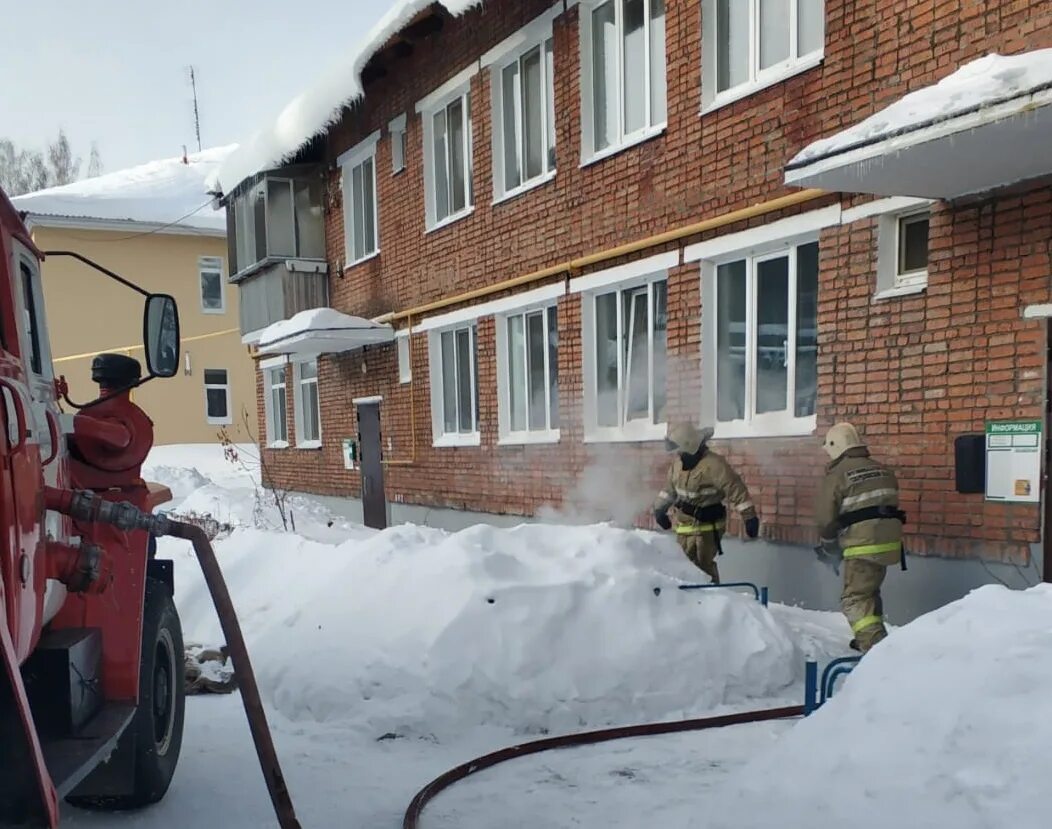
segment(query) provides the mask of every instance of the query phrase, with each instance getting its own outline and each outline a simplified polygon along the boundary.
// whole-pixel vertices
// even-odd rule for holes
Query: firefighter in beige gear
[[[706,443],[713,433],[711,429],[700,430],[690,423],[670,423],[667,431],[666,448],[677,455],[670,466],[666,487],[660,492],[652,510],[657,524],[668,531],[673,525],[668,513],[674,509],[677,517],[675,531],[681,547],[689,560],[711,577],[713,584],[720,581],[716,558],[722,551],[720,538],[725,528],[726,509],[723,502],[728,501],[740,513],[747,535],[756,539],[759,529],[759,522],[747,488],[740,477],[724,458],[709,449]]]
[[[843,588],[841,606],[854,635],[851,648],[865,653],[886,636],[880,589],[890,565],[904,564],[902,538],[906,516],[899,508],[899,488],[894,472],[873,459],[854,426],[842,422],[829,428],[823,447],[831,459],[821,486],[816,514],[822,544],[815,552],[837,572],[842,559],[843,567]]]

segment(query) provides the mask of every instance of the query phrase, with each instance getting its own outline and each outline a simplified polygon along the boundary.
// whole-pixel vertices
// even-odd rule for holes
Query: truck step
[[[43,740],[42,747],[48,769],[60,797],[65,797],[93,770],[108,759],[119,738],[131,722],[135,713],[134,705],[126,703],[105,703],[96,715],[80,729],[76,736]]]

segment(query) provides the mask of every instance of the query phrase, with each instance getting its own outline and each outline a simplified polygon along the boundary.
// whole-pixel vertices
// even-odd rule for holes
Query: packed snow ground
[[[173,487],[173,511],[207,513],[234,527],[215,543],[244,627],[290,789],[304,827],[397,827],[413,793],[439,773],[477,755],[543,734],[800,703],[803,660],[843,655],[848,632],[840,615],[758,604],[750,597],[722,591],[679,592],[677,582],[697,578],[669,536],[596,527],[523,526],[506,531],[481,526],[455,534],[406,525],[377,533],[332,515],[310,497],[289,499],[297,533],[280,531],[281,521],[249,473],[223,461],[215,447],[160,447],[143,474]],[[424,813],[423,827],[545,826],[767,827],[775,814],[780,825],[1042,826],[1038,775],[1052,729],[1042,726],[1043,689],[1052,681],[1052,591],[1036,589],[1025,594],[987,588],[897,631],[848,679],[843,692],[811,719],[629,741],[530,757],[481,773],[440,796]],[[229,829],[274,825],[238,696],[190,698],[181,765],[164,802],[137,815],[97,815],[66,809],[64,826],[148,828],[211,824],[220,813]],[[217,645],[220,631],[190,552],[179,542],[161,540],[161,555],[176,559],[177,598],[188,643]]]

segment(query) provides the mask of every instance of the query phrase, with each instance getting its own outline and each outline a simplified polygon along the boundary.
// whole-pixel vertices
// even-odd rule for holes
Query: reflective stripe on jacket
[[[899,491],[897,479],[893,471],[871,458],[864,447],[847,450],[839,459],[829,464],[819,492],[816,515],[819,532],[824,540],[838,539],[845,558],[869,557],[878,563],[889,565],[900,561],[902,545],[902,523],[894,518],[877,518],[866,520],[845,527],[839,522],[842,516],[855,511],[872,507],[898,507]]]
[[[696,508],[715,507],[726,502],[738,511],[744,519],[754,516],[755,512],[748,489],[738,474],[723,457],[709,449],[692,469],[684,469],[682,458],[678,455],[670,466],[665,487],[660,493],[654,505],[656,509],[670,508],[680,501]],[[676,521],[678,534],[699,533],[716,529],[722,532],[725,523],[721,521],[699,521],[677,509]]]

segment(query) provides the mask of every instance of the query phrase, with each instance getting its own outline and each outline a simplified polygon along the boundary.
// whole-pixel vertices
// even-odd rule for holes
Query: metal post
[[[766,607],[768,606],[769,589],[766,585],[760,588],[760,601],[763,606]]]
[[[805,693],[804,710],[805,716],[809,715],[817,709],[818,681],[818,663],[813,661],[807,661],[805,665]]]

